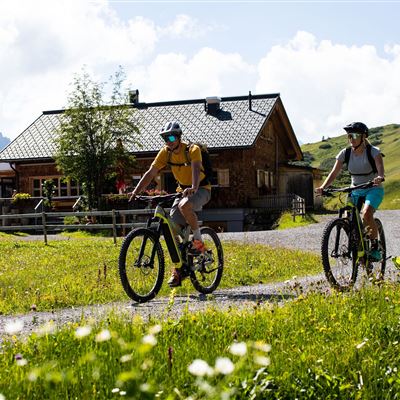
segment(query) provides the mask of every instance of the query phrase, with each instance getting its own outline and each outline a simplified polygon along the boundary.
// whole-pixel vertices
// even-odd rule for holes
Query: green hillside
[[[380,148],[383,154],[385,155],[384,160],[386,180],[384,184],[385,190],[385,197],[380,209],[400,209],[400,125],[396,124],[393,124],[370,129],[369,139],[372,144]],[[348,145],[346,134],[333,138],[327,138],[320,142],[305,144],[301,146],[305,159],[311,166],[319,168],[329,172],[333,165],[337,154],[340,150]],[[342,178],[342,182],[347,179],[349,178]]]

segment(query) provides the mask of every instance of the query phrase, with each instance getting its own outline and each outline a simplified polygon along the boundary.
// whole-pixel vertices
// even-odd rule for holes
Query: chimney
[[[129,103],[132,104],[138,104],[139,102],[139,90],[137,89],[133,90],[130,90],[128,94],[129,98]]]
[[[216,96],[212,96],[214,97],[206,97],[205,102],[205,110],[207,113],[208,114],[213,115],[217,115],[220,109],[221,98]]]
[[[249,111],[252,111],[252,95],[250,90],[249,93]]]

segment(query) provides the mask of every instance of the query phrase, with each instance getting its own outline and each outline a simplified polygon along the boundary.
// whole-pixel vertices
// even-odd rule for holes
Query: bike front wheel
[[[349,223],[345,220],[337,218],[331,221],[327,225],[323,233],[321,251],[323,267],[327,279],[331,286],[340,291],[345,291],[352,288],[357,278],[358,269],[357,260],[357,245],[358,241],[354,234],[352,234]]]
[[[381,252],[382,257],[380,261],[370,261],[370,271],[369,276],[373,278],[376,281],[383,281],[385,273],[386,265],[386,243],[385,236],[382,223],[379,219],[375,218],[375,222],[377,226],[378,232],[378,245]]]
[[[212,293],[217,288],[220,283],[223,273],[224,259],[222,246],[219,238],[215,231],[208,227],[201,227],[201,233],[206,249],[205,253],[195,256],[189,256],[189,261],[190,279],[195,289],[201,293],[206,294]]]
[[[119,257],[119,272],[122,285],[126,293],[131,299],[140,303],[146,302],[154,298],[161,288],[164,277],[164,254],[158,236],[152,231],[145,228],[139,228],[132,231],[127,235],[122,244]]]

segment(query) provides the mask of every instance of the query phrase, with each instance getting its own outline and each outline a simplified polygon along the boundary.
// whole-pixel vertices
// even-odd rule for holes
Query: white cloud
[[[285,45],[274,46],[259,63],[259,80],[257,84],[257,92],[280,92],[293,126],[300,139],[304,142],[321,140],[321,136],[336,136],[343,133],[342,126],[354,120],[361,120],[371,127],[395,122],[399,122],[398,111],[400,107],[400,45],[392,45],[385,48],[386,54],[382,56],[378,55],[376,48],[370,45],[358,46],[347,46],[333,43],[327,40],[318,41],[315,36],[307,32],[298,32],[294,38]]]
[[[243,87],[248,89],[254,86],[256,78],[256,71],[255,67],[245,62],[240,55],[236,53],[229,54],[222,53],[210,48],[202,48],[191,59],[183,54],[171,53],[158,55],[149,66],[141,70],[133,70],[131,78],[146,92],[146,101],[167,100],[194,98],[200,98],[213,95],[222,96],[243,94]]]

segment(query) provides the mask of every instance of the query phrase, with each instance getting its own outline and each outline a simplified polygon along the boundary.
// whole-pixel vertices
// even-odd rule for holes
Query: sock
[[[194,240],[198,240],[203,241],[202,238],[200,230],[200,228],[199,228],[193,231],[193,238]]]

